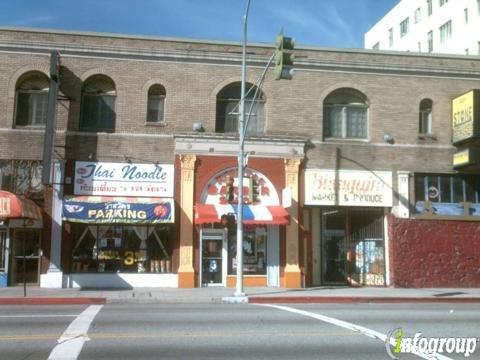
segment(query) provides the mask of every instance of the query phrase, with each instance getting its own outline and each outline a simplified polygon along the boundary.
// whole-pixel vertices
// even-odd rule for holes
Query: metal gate
[[[385,252],[384,229],[384,208],[345,208],[337,207],[322,209],[321,215],[322,219],[322,229],[321,234],[322,244],[321,249],[322,283],[328,285],[338,285],[342,284],[376,286],[385,286]]]

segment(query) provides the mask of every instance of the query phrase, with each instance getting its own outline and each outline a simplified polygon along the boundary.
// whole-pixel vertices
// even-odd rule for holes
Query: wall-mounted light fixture
[[[385,132],[383,137],[385,142],[390,144],[394,144],[395,141],[394,140],[393,136],[389,133]]]
[[[202,123],[200,122],[196,122],[194,123],[193,123],[192,127],[192,131],[197,132],[204,132],[204,128]]]

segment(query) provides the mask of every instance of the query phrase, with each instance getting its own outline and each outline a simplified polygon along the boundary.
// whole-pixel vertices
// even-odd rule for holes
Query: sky
[[[23,27],[102,32],[126,34],[242,42],[243,35],[243,18],[247,0],[0,0],[0,27]],[[392,8],[400,0],[251,0],[248,22],[248,42],[273,43],[281,28],[286,36],[294,37],[296,44],[308,46],[346,48],[364,48],[363,38],[365,33]]]

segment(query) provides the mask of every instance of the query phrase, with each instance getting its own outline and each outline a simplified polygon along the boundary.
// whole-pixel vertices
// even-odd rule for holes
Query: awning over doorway
[[[285,209],[281,206],[246,205],[243,205],[243,224],[266,224],[287,225],[290,221],[289,215]],[[195,224],[217,223],[220,222],[223,215],[236,215],[237,211],[237,205],[223,205],[201,204],[195,204]]]
[[[96,224],[126,223],[129,224],[149,224],[170,223],[174,223],[174,200],[170,198],[123,197],[95,196],[66,196],[63,205],[63,219],[67,221],[74,222]]]
[[[6,191],[0,191],[0,219],[23,219],[42,220],[42,209],[31,200],[14,194]]]

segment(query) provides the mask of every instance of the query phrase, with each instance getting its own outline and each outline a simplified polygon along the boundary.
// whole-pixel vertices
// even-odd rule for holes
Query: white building
[[[480,0],[400,0],[396,6],[392,9],[365,34],[365,49],[372,49],[409,51],[416,52],[443,53],[469,55],[480,55]]]

